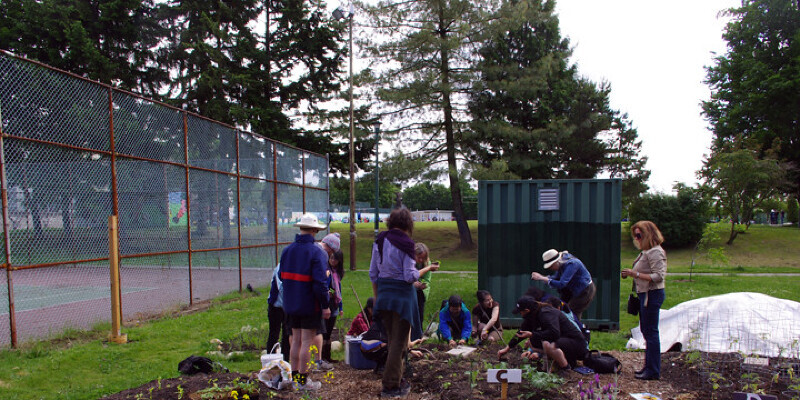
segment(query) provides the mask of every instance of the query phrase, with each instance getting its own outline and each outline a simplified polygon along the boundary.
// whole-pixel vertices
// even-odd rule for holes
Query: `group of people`
[[[561,369],[573,368],[588,355],[589,332],[580,321],[582,313],[588,308],[596,293],[596,288],[588,271],[581,261],[566,251],[557,252],[554,248],[543,253],[544,269],[554,271],[553,275],[547,276],[532,271],[531,279],[544,282],[559,293],[559,297],[552,296],[533,286],[518,299],[512,312],[521,316],[523,321],[519,330],[504,348],[497,352],[501,358],[523,341],[525,345],[522,357],[534,360],[546,355]],[[665,240],[657,226],[652,221],[639,221],[631,226],[631,235],[635,247],[641,251],[631,267],[620,270],[622,279],[633,277],[633,289],[640,300],[640,327],[646,343],[644,367],[635,373],[635,378],[645,380],[659,380],[661,372],[661,349],[658,326],[660,310],[665,298],[664,284],[667,267],[666,253],[661,245]]]
[[[293,386],[300,390],[317,390],[322,384],[307,377],[312,369],[329,370],[333,368],[331,364],[331,335],[337,317],[342,311],[341,281],[344,277],[343,254],[340,248],[340,239],[337,233],[326,235],[320,242],[316,242],[315,235],[325,228],[313,214],[304,214],[295,225],[301,230],[293,242],[282,251],[279,265],[274,269],[268,304],[269,335],[267,347],[272,350],[281,335],[282,352],[292,368]]]
[[[313,214],[305,214],[295,226],[301,229],[294,242],[284,249],[274,275],[269,301],[270,336],[268,347],[277,342],[278,330],[273,336],[273,326],[285,326],[282,347],[289,358],[295,389],[316,390],[322,385],[307,378],[311,367],[325,369],[330,359],[330,336],[337,314],[341,312],[341,280],[344,276],[343,261],[338,234],[330,234],[317,243],[314,236],[325,228]],[[428,300],[431,272],[438,270],[438,263],[431,263],[427,246],[412,240],[414,221],[407,208],[397,208],[386,219],[387,230],[379,233],[373,245],[369,273],[373,295],[352,322],[348,335],[363,335],[363,341],[375,341],[385,353],[382,359],[382,397],[402,397],[409,393],[411,385],[403,378],[406,358],[410,348],[421,339],[425,304]],[[524,341],[523,357],[534,360],[546,355],[562,369],[573,367],[588,354],[588,332],[580,321],[582,313],[588,308],[596,294],[596,287],[589,272],[580,260],[568,252],[551,249],[543,253],[544,270],[554,271],[549,277],[533,271],[530,279],[541,281],[559,292],[554,297],[533,286],[516,302],[513,312],[523,318],[521,328],[498,354],[501,358]],[[640,379],[660,379],[660,346],[658,334],[659,309],[664,300],[664,280],[666,273],[666,254],[660,246],[664,239],[654,223],[640,220],[630,228],[634,245],[642,251],[631,269],[622,269],[621,278],[633,277],[634,288],[641,300],[640,320],[647,347],[644,368],[635,375]],[[500,305],[488,291],[478,290],[476,306],[470,312],[459,295],[453,295],[443,304],[439,314],[438,337],[453,346],[475,341],[503,341],[502,326],[499,319]],[[311,360],[311,345],[322,348],[321,360]]]

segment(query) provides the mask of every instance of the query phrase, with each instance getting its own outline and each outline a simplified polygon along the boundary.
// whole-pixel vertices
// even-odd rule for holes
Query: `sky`
[[[674,0],[670,1],[630,0],[557,0],[556,12],[559,16],[562,37],[568,37],[574,50],[571,62],[576,63],[580,74],[597,82],[605,80],[611,84],[611,106],[628,115],[642,142],[642,154],[648,157],[646,168],[652,171],[649,183],[651,192],[671,193],[673,184],[678,181],[693,186],[697,181],[695,172],[701,168],[704,155],[708,154],[711,141],[711,132],[701,114],[701,101],[709,99],[710,91],[705,83],[705,66],[713,65],[714,53],[721,55],[725,53],[725,43],[721,36],[728,17],[717,17],[720,10],[740,6],[740,0]]]

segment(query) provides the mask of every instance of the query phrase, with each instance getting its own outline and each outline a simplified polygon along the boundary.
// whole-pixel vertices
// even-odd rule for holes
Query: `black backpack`
[[[206,357],[196,356],[192,355],[179,363],[178,369],[182,374],[192,375],[198,373],[204,373],[208,374],[214,372],[215,369],[223,370],[227,372],[227,368],[216,362]]]
[[[597,373],[612,373],[617,374],[621,372],[622,367],[620,361],[613,356],[607,353],[600,353],[596,350],[591,350],[586,356],[583,362],[584,366],[589,367]]]

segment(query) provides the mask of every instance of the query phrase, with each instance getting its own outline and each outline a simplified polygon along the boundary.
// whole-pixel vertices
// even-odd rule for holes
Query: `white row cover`
[[[661,310],[659,327],[662,353],[679,343],[683,351],[696,350],[721,353],[738,352],[744,355],[757,355],[771,357],[783,357],[800,358],[800,303],[793,301],[781,299],[758,293],[740,292],[702,298],[681,303],[668,310]],[[632,337],[627,344],[628,349],[645,349],[645,342],[639,326],[631,330]]]

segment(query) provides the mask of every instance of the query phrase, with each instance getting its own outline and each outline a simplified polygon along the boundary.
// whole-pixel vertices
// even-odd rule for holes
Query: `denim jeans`
[[[657,289],[646,292],[638,293],[640,301],[640,328],[646,343],[644,375],[651,375],[660,376],[661,368],[661,352],[659,328],[658,326],[660,310],[665,298],[665,293],[664,289]]]

